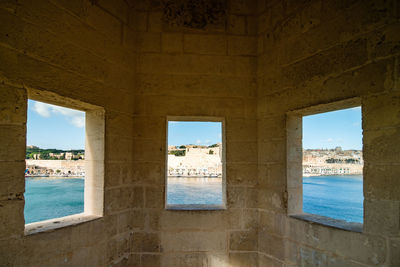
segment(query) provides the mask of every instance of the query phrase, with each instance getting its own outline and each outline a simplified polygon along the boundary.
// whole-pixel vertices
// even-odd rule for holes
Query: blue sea
[[[57,178],[26,178],[25,181],[26,185],[25,200],[25,208],[24,213],[25,219],[25,223],[29,223],[66,216],[83,212],[84,210],[84,179],[74,178],[63,179]]]
[[[317,177],[303,177],[303,210],[307,213],[312,213],[352,222],[363,222],[363,181],[362,176],[321,176]],[[74,214],[83,212],[84,208],[84,180],[70,178],[66,179],[54,178],[26,178],[25,207],[25,223],[30,223]],[[222,204],[222,186],[221,179],[215,178],[169,178],[167,194],[168,204]]]
[[[311,213],[351,222],[356,222],[363,223],[363,176],[319,176],[317,177],[303,177],[303,211],[307,213]]]

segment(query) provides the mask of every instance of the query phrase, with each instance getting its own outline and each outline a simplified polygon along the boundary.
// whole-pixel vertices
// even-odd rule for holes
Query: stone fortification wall
[[[120,257],[130,253],[130,228],[138,225],[138,216],[133,216],[133,207],[143,207],[144,191],[142,187],[134,187],[131,182],[133,174],[132,161],[133,112],[135,75],[135,53],[133,24],[134,17],[129,17],[129,5],[123,1],[55,1],[51,0],[19,1],[9,0],[0,2],[0,138],[1,142],[0,163],[2,171],[0,175],[0,266],[108,266]],[[104,187],[105,195],[104,204],[107,208],[103,218],[50,232],[28,235],[24,234],[24,183],[27,107],[27,98],[75,108],[74,100],[102,107],[105,111],[106,134]],[[122,180],[129,181],[129,185],[122,184]],[[85,104],[78,107],[85,109]],[[121,184],[114,184],[117,179]]]
[[[251,0],[202,1],[88,0],[65,1],[57,0],[8,0],[0,2],[0,137],[2,148],[0,152],[0,252],[0,266],[319,266],[398,266],[400,253],[399,144],[400,111],[399,78],[399,6],[396,0],[378,1],[275,1]],[[105,156],[104,183],[92,185],[104,188],[104,216],[96,220],[33,235],[24,235],[24,179],[26,136],[26,110],[28,97],[53,103],[74,104],[74,100],[103,107],[105,111]],[[340,230],[287,216],[286,112],[293,110],[352,97],[361,97],[363,117],[365,173],[364,186],[364,223],[362,233]],[[212,116],[225,118],[227,210],[215,211],[171,211],[164,208],[166,140],[166,116]]]
[[[83,160],[26,160],[26,165],[31,166],[36,165],[34,166],[44,167],[50,169],[71,169],[84,168],[85,166],[85,161]]]
[[[260,253],[259,266],[398,266],[400,262],[399,224],[400,180],[395,178],[398,172],[400,135],[399,57],[399,1],[314,1],[259,1],[258,54],[258,143],[259,218],[258,247]],[[288,204],[288,191],[302,184],[288,184],[287,175],[300,172],[287,163],[287,157],[301,169],[301,153],[296,156],[288,154],[286,120],[286,112],[335,101],[360,96],[362,107],[364,173],[364,221],[362,233],[341,230],[293,218],[287,215]],[[293,129],[301,130],[301,125],[295,125]],[[291,140],[291,144],[298,144],[299,140]]]

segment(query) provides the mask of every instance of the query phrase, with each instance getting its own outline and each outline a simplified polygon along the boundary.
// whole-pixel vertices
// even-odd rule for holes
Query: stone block
[[[123,168],[124,163],[114,162],[107,162],[105,165],[105,174],[104,179],[105,187],[107,188],[120,185],[122,184]]]
[[[257,41],[256,37],[244,36],[230,36],[228,40],[228,53],[229,55],[238,56],[255,56],[257,53]]]
[[[388,200],[399,201],[400,199],[398,192],[400,192],[400,181],[398,178],[400,175],[400,166],[395,164],[391,165],[385,165],[370,163],[365,163],[364,168],[364,197],[368,199],[373,199]]]
[[[258,257],[258,266],[262,266],[279,267],[283,267],[284,265],[284,263],[275,259],[270,256],[263,254],[259,254]],[[290,266],[289,264],[288,266]]]
[[[154,140],[145,140],[135,139],[137,140],[133,140],[133,149],[132,147],[133,159],[135,161],[142,161],[149,162],[156,161],[160,162],[165,160],[165,145],[164,140],[160,139]]]
[[[364,199],[364,226],[365,232],[372,233],[384,235],[398,236],[400,233],[400,201],[380,200],[368,199]]]
[[[138,64],[137,69],[140,74],[162,73],[173,74],[214,74],[216,73],[230,75],[234,75],[240,77],[252,75],[255,72],[256,62],[254,57],[239,57],[219,56],[187,54],[177,57],[171,54],[141,54],[137,59]],[[154,66],[154,62],[158,62],[158,64]]]
[[[242,267],[249,266],[253,267],[257,266],[258,260],[258,254],[255,252],[238,253],[234,252],[230,252],[229,254],[229,258],[228,262],[226,266],[233,266]],[[219,266],[225,266],[223,265],[216,265]]]
[[[227,29],[228,33],[233,34],[239,35],[243,35],[246,34],[246,17],[244,16],[230,15],[228,16]]]
[[[161,46],[162,52],[167,53],[182,53],[183,51],[183,34],[181,33],[175,33],[163,32],[161,38]]]
[[[142,254],[141,257],[141,266],[144,267],[148,267],[161,266],[161,255],[157,254]]]
[[[235,163],[228,163],[226,167],[226,173],[227,181],[226,181],[228,185],[255,185],[257,181],[257,165],[252,163],[237,164]]]
[[[256,80],[251,77],[212,76],[208,75],[196,74],[143,74],[137,77],[138,88],[138,92],[143,95],[156,95],[171,96],[212,97],[225,97],[228,95],[231,97],[255,97],[256,93]]]
[[[137,43],[136,44],[136,48],[139,53],[154,52],[160,52],[161,50],[161,34],[159,33],[147,32],[143,32],[141,33],[137,33],[136,36]]]
[[[125,183],[135,183],[151,185],[164,185],[165,183],[165,176],[164,165],[166,165],[162,162],[135,162],[133,165],[133,170],[132,179],[130,180],[126,180]]]
[[[286,141],[284,140],[273,140],[275,141],[271,141],[259,143],[258,148],[258,153],[259,157],[258,158],[259,162],[263,164],[270,163],[282,163],[286,161],[285,155],[286,147]]]
[[[125,1],[121,0],[116,1],[112,0],[98,0],[98,5],[102,7],[112,14],[116,17],[120,19],[122,22],[127,23],[128,17],[128,5]]]
[[[229,242],[231,251],[257,251],[258,246],[256,241],[257,239],[257,231],[253,230],[251,231],[235,231],[230,233],[230,240]]]
[[[106,224],[104,220],[100,219],[101,220],[94,220],[86,223],[80,224],[75,226],[70,230],[68,239],[72,247],[89,247],[98,245],[104,242],[104,234],[103,234],[106,230]]]
[[[94,246],[88,247],[83,247],[69,254],[68,260],[68,264],[70,264],[74,266],[82,264],[84,264],[88,266],[98,266],[105,265],[106,263],[106,246],[103,242]]]
[[[238,163],[247,163],[256,162],[257,158],[257,144],[254,142],[231,142],[229,146],[229,147],[226,148],[227,153],[226,158],[227,158],[227,162]]]
[[[97,30],[105,34],[113,40],[121,40],[122,36],[121,35],[121,28],[122,26],[120,21],[106,12],[100,8],[92,5],[87,10],[87,15],[86,20],[88,24],[92,26]]]
[[[23,218],[24,200],[2,200],[0,203],[0,207],[1,221],[4,222],[0,224],[0,239],[4,239],[19,238],[23,235],[24,227],[24,216]]]
[[[0,86],[1,93],[0,104],[0,124],[21,124],[26,123],[27,97],[25,90],[16,88],[2,84]]]
[[[145,212],[145,230],[148,231],[159,231],[160,227],[160,219],[161,215],[159,210],[149,209],[148,208]]]
[[[161,233],[161,244],[164,252],[188,252],[193,251],[214,252],[212,253],[226,251],[227,247],[227,236],[225,231],[197,232],[165,232],[167,231]]]
[[[379,130],[367,130],[363,131],[363,156],[365,162],[372,162],[376,164],[400,163],[400,146],[398,145],[400,142],[400,127],[396,127],[394,128],[387,128]]]
[[[160,139],[164,138],[166,131],[165,126],[166,128],[166,119],[165,117],[161,117],[149,116],[150,117],[135,116],[133,119],[133,134],[132,132],[133,137],[137,138],[156,139]]]
[[[268,189],[260,188],[259,192],[258,193],[258,202],[259,208],[263,209],[267,209],[279,212],[286,212],[287,205],[290,205],[291,201],[287,199],[286,195],[288,194],[283,191],[279,191]],[[299,202],[293,201],[293,203],[297,203]]]
[[[160,239],[158,234],[156,233],[134,232],[131,236],[131,248],[132,252],[160,252]]]
[[[257,6],[257,1],[253,0],[249,1],[238,0],[234,0],[230,2],[229,9],[230,13],[235,14],[241,14],[248,15],[253,14],[256,12]]]
[[[367,61],[367,44],[365,39],[357,39],[359,40],[352,41],[342,45],[336,46],[322,53],[320,53],[294,64],[288,66],[283,69],[284,77],[289,80],[294,84],[308,81],[308,80],[326,76],[333,73],[342,72],[356,66],[361,65]]]
[[[259,251],[280,260],[284,260],[285,258],[285,242],[282,238],[272,234],[268,234],[264,232],[260,232],[258,235],[258,247]]]
[[[400,239],[396,238],[398,239],[391,239],[389,242],[389,262],[390,266],[395,266],[400,265]]]
[[[235,230],[239,230],[243,229],[243,222],[245,218],[243,216],[243,209],[237,208],[229,208],[226,212],[226,221],[227,229]]]
[[[187,231],[194,230],[205,230],[209,231],[216,230],[223,230],[227,228],[226,221],[228,216],[225,211],[164,211],[161,215],[160,222],[161,230],[166,231],[176,231],[183,230]],[[240,217],[235,219],[240,220]]]
[[[132,153],[132,147],[134,146],[134,142],[131,138],[123,137],[116,135],[106,135],[105,138],[105,150],[104,154],[107,155],[106,160],[114,161],[127,162],[132,161],[133,156]],[[103,140],[99,139],[99,143]],[[99,153],[96,154],[99,155]]]
[[[245,230],[253,230],[258,229],[258,210],[253,208],[246,208],[242,210],[242,217],[241,219],[242,223],[241,227]]]
[[[156,11],[154,12],[149,12],[148,15],[148,31],[151,32],[161,32],[162,30],[163,23],[162,22],[162,12]]]
[[[166,266],[183,267],[188,266],[199,267],[204,266],[208,264],[208,258],[206,254],[204,253],[191,253],[185,252],[187,253],[175,253],[163,254],[162,257],[161,262],[161,266]]]
[[[145,208],[151,208],[162,209],[164,206],[164,187],[156,186],[158,187],[145,187]]]
[[[267,210],[260,210],[259,213],[259,231],[268,234],[274,234],[282,236],[286,235],[287,226],[287,222],[286,217],[284,214],[271,211]]]
[[[212,55],[226,55],[227,51],[227,41],[225,36],[219,35],[205,35],[191,34],[187,34],[183,36],[183,42],[184,52],[187,53],[203,54]]]
[[[11,162],[4,161],[0,161],[0,167],[3,171],[1,172],[0,179],[0,199],[2,200],[9,199],[22,198],[25,188],[24,172],[25,168],[25,161]]]
[[[257,39],[258,29],[257,30],[258,23],[258,18],[254,16],[247,16],[246,19],[246,32],[248,35],[255,36],[257,43]],[[257,48],[256,49],[257,51]]]
[[[0,140],[2,140],[2,148],[0,151],[0,161],[20,161],[25,159],[26,141],[26,127],[24,123],[20,125],[0,125]]]
[[[327,99],[331,99],[340,95],[343,99],[361,95],[364,95],[382,92],[386,89],[390,88],[392,83],[390,76],[388,74],[388,69],[393,64],[393,60],[383,60],[371,63],[353,71],[344,73],[337,77],[327,79],[323,84],[321,94],[325,95]]]
[[[386,93],[363,98],[363,104],[362,108],[363,118],[363,130],[375,130],[386,127],[400,127],[400,93]]]
[[[107,133],[107,134],[123,136],[124,137],[131,137],[134,133],[134,117],[128,115],[120,112],[116,112],[110,111],[105,114],[106,124],[105,123],[106,128],[105,129]],[[122,131],[120,130],[123,129]]]
[[[286,136],[286,120],[285,116],[274,116],[270,117],[260,118],[257,121],[257,139],[260,141],[268,141],[274,139],[278,139],[285,138]]]
[[[129,14],[128,25],[133,29],[140,32],[143,32],[147,31],[148,27],[148,14],[146,11],[142,11],[130,9]]]
[[[241,118],[234,118],[230,119],[227,119],[226,124],[226,140],[229,142],[234,141],[232,142],[239,141],[256,141],[257,137],[255,133],[256,133],[257,126],[257,122],[255,119]]]
[[[242,208],[246,206],[246,188],[244,187],[239,187],[227,186],[227,207],[231,209],[232,208]]]

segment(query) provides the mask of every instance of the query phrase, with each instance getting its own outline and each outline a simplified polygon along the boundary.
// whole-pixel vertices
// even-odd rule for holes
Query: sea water
[[[49,178],[25,178],[26,190],[24,195],[25,197],[25,210],[24,208],[25,223],[29,223],[66,216],[84,212],[84,179],[76,178],[68,178],[64,179],[60,178]]]
[[[353,222],[363,222],[363,181],[362,176],[321,176],[317,177],[303,177],[303,208],[304,212],[316,214]],[[25,207],[25,222],[30,223],[79,213],[83,212],[84,206],[84,179],[37,178],[26,178]],[[222,204],[222,182],[220,178],[169,178],[167,193],[168,204]]]
[[[169,205],[186,204],[198,204],[215,205],[219,205],[223,204],[222,197],[222,178],[187,178],[181,177],[179,178],[168,178],[167,197],[167,202]]]
[[[307,213],[317,214],[351,222],[363,222],[363,176],[320,176],[316,177],[303,177],[303,211]]]

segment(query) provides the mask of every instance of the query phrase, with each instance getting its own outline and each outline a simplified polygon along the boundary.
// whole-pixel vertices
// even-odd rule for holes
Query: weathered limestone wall
[[[135,51],[132,43],[128,42],[127,37],[133,29],[128,19],[128,5],[123,1],[85,1],[8,0],[0,2],[0,141],[1,146],[0,155],[0,257],[0,266],[105,266],[129,252],[130,227],[135,227],[130,209],[143,205],[143,188],[123,187],[123,181],[131,180],[133,175],[132,169],[133,121]],[[38,100],[51,99],[47,93],[39,93],[42,91],[55,93],[61,96],[104,107],[106,120],[105,161],[105,214],[104,218],[79,225],[60,229],[53,232],[24,236],[23,194],[24,190],[26,111],[27,97],[33,97]],[[115,190],[122,190],[121,194],[115,196]],[[114,184],[117,179],[121,184]]]
[[[132,183],[142,186],[145,194],[142,228],[133,233],[132,254],[133,262],[141,258],[142,264],[169,266],[255,266],[258,260],[257,245],[257,220],[256,191],[255,187],[257,171],[256,114],[256,81],[255,76],[256,60],[255,1],[235,1],[227,1],[225,14],[219,5],[226,1],[164,1],[170,9],[165,11],[156,1],[136,1],[135,15],[137,26],[137,93],[135,97],[134,142],[134,178]],[[209,116],[224,117],[226,122],[227,211],[169,211],[164,209],[166,138],[166,116]],[[198,16],[192,20],[187,15],[194,11]]]
[[[0,266],[160,266],[311,266],[315,265],[342,266],[399,266],[400,230],[399,135],[400,119],[399,54],[399,6],[396,0],[380,1],[246,1],[240,0],[218,1],[179,1],[113,0],[6,0],[0,2],[0,121],[0,188]],[[24,235],[23,201],[25,157],[26,105],[28,97],[52,100],[48,92],[102,107],[105,111],[105,180],[104,217],[87,223],[29,236]],[[365,220],[363,233],[346,232],[287,217],[285,115],[288,111],[344,99],[361,96],[363,111],[365,177],[364,181]],[[209,116],[224,117],[226,122],[227,211],[168,211],[164,209],[166,138],[166,120],[167,116]]]
[[[400,29],[398,1],[259,1],[258,64],[258,137],[259,225],[258,241],[259,257],[259,266],[398,266],[400,262],[400,227],[399,223],[400,191],[399,169],[400,117],[399,60]],[[332,102],[353,97],[362,97],[364,158],[365,162],[364,177],[364,233],[348,232],[314,224],[288,217],[286,213],[287,204],[286,177],[286,140],[285,117],[286,112],[319,104]]]

